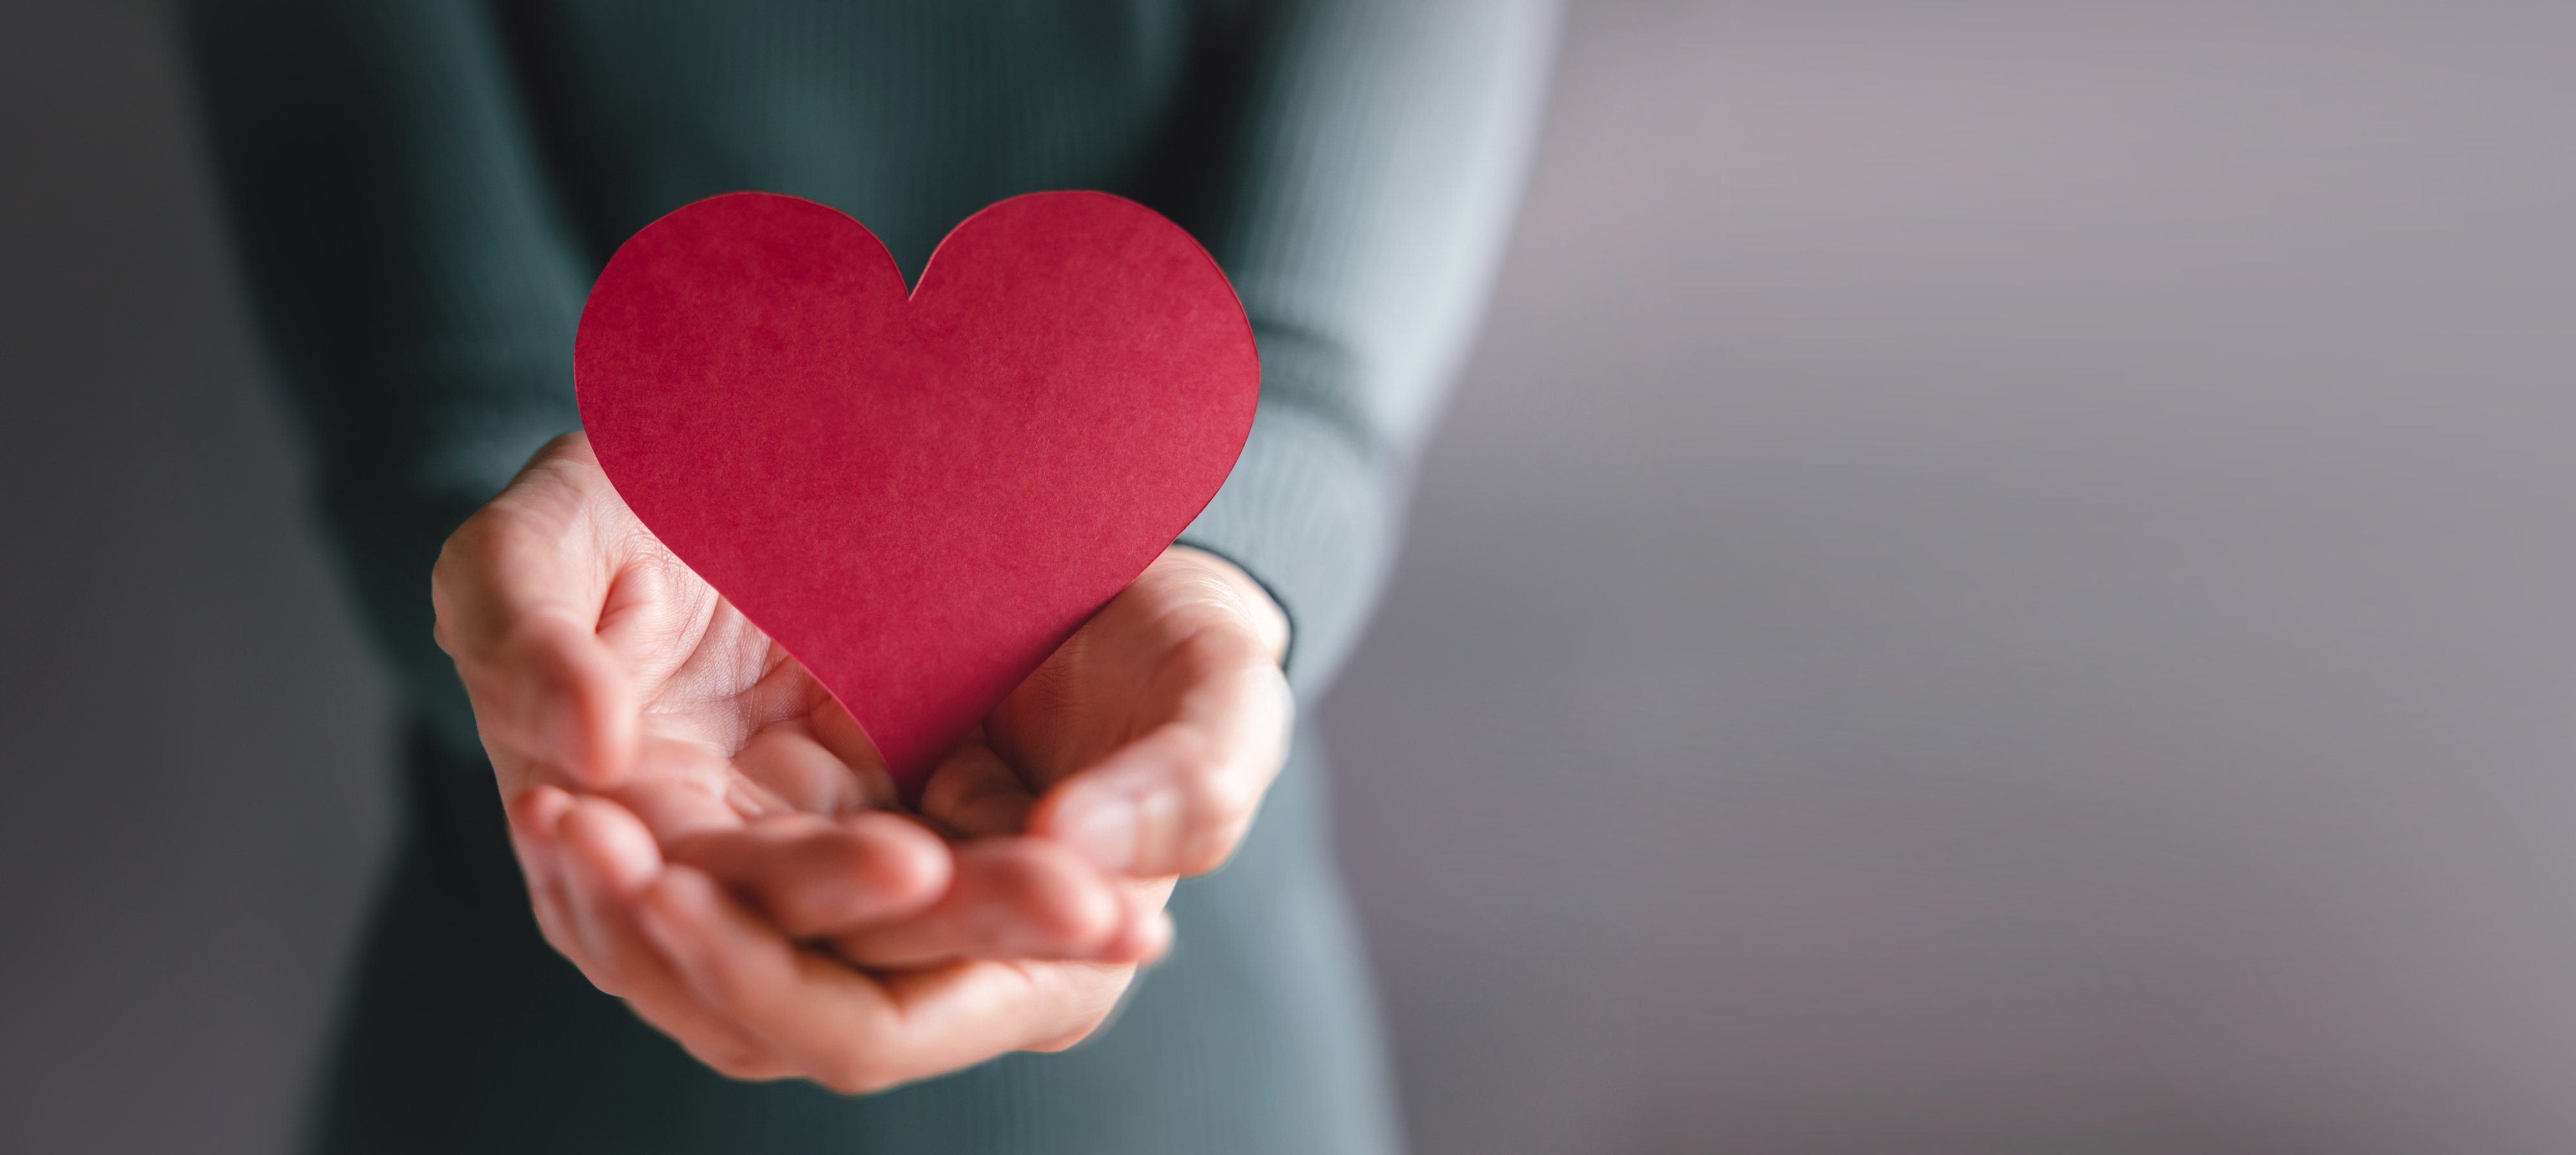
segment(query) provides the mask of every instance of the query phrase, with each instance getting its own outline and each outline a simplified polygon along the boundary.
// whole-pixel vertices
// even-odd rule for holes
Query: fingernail
[[[1139,810],[1134,798],[1124,795],[1112,795],[1083,808],[1061,836],[1078,853],[1107,872],[1125,872],[1134,861],[1139,834]]]

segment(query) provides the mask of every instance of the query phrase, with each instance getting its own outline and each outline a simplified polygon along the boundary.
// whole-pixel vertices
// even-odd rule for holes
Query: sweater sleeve
[[[596,255],[564,206],[493,4],[436,0],[199,0],[183,10],[182,36],[254,308],[311,446],[323,513],[368,625],[412,703],[454,751],[475,751],[471,716],[448,663],[431,642],[426,579],[441,541],[547,438],[577,426],[569,352]],[[1215,62],[1225,97],[1186,158],[1193,190],[1179,214],[1233,276],[1263,347],[1262,410],[1236,473],[1183,540],[1233,559],[1270,589],[1294,622],[1290,672],[1302,690],[1318,691],[1351,647],[1391,560],[1410,464],[1467,337],[1504,234],[1537,117],[1554,24],[1549,0],[1285,0],[1235,4]]]
[[[184,8],[178,28],[255,315],[309,441],[322,512],[373,639],[391,661],[406,697],[452,750],[478,751],[469,709],[449,662],[434,646],[427,578],[442,541],[548,438],[577,427],[569,354],[587,279],[575,234],[560,216],[498,37],[485,6],[420,0],[213,0]]]
[[[1349,653],[1392,564],[1413,462],[1469,339],[1517,200],[1552,58],[1556,6],[1548,0],[1318,0],[1252,7],[1236,111],[1210,140],[1216,178],[1203,208],[1183,215],[1232,278],[1254,326],[1263,362],[1262,399],[1248,446],[1227,484],[1181,540],[1231,559],[1268,588],[1293,622],[1289,674],[1301,693],[1319,692]]]

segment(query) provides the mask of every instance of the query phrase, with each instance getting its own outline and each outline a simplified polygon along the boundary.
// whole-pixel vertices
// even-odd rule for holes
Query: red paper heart
[[[1259,372],[1253,333],[1215,261],[1182,230],[1144,206],[1100,192],[1052,192],[1007,199],[969,218],[944,239],[910,294],[890,254],[864,226],[832,208],[788,196],[736,192],[687,205],[637,232],[609,261],[586,303],[575,346],[577,404],[595,452],[618,493],[671,550],[809,669],[867,731],[907,790],[1093,612],[1132,581],[1212,499],[1242,449],[1256,408]]]

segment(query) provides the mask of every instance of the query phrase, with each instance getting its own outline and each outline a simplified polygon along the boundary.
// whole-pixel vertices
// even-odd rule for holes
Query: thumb
[[[470,660],[460,657],[458,665],[476,709],[478,725],[498,765],[504,752],[556,772],[564,784],[600,789],[620,781],[633,760],[637,716],[629,682],[614,655],[589,627],[554,613],[536,613],[507,628],[494,650]],[[534,783],[510,783],[519,790]]]
[[[514,793],[538,782],[521,780],[534,768],[550,769],[558,784],[597,789],[623,777],[636,741],[635,692],[622,664],[595,632],[618,562],[603,542],[618,537],[598,519],[623,511],[581,437],[575,433],[546,446],[505,492],[474,515],[448,539],[431,577],[438,644],[452,657],[473,705],[479,730],[507,789]]]

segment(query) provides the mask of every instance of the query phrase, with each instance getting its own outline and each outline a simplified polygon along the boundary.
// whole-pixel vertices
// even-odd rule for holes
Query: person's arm
[[[1467,344],[1508,229],[1540,117],[1557,18],[1554,0],[1309,0],[1244,6],[1236,107],[1196,143],[1217,158],[1174,209],[1217,259],[1239,291],[1258,336],[1263,376],[1260,414],[1244,454],[1223,491],[1181,540],[1232,560],[1269,589],[1293,622],[1289,676],[1302,695],[1320,691],[1353,647],[1393,559],[1412,464]]]
[[[549,439],[578,426],[570,384],[572,337],[592,266],[557,203],[487,5],[416,0],[219,0],[187,4],[180,20],[181,48],[193,74],[216,174],[256,313],[310,446],[323,512],[371,633],[402,679],[405,697],[459,755],[478,750],[474,724],[451,662],[432,643],[428,577],[442,541]]]
[[[624,684],[655,663],[575,661],[620,637],[617,607],[574,597],[596,619],[437,617],[457,655],[453,668],[431,648],[421,585],[439,537],[503,484],[524,453],[573,424],[567,358],[588,262],[563,224],[483,10],[392,0],[308,4],[195,11],[189,26],[236,221],[266,324],[319,446],[329,506],[379,635],[452,743],[477,744],[454,671],[486,673],[484,747],[528,756],[520,779],[496,756],[540,924],[585,971],[718,1067],[741,1075],[799,1074],[851,1090],[946,1069],[999,1049],[1069,1043],[1102,1017],[1133,966],[995,964],[972,972],[1017,990],[1011,997],[822,966],[665,853],[710,823],[742,821],[758,863],[705,866],[752,893],[847,899],[853,873],[753,831],[802,815],[661,813],[645,786],[679,779],[636,774],[632,726],[671,716],[625,709],[652,687]],[[1243,112],[1193,224],[1235,278],[1265,345],[1264,411],[1236,476],[1186,540],[1249,569],[1300,622],[1298,679],[1312,689],[1348,649],[1389,554],[1406,465],[1479,300],[1527,142],[1549,27],[1542,6],[1443,4],[1251,6]],[[1119,632],[1124,652],[1178,676],[1163,698],[1107,691],[1137,681],[1070,661],[1058,673],[1101,689],[1099,708],[1043,734],[1005,708],[995,720],[1049,791],[1005,808],[1028,815],[1029,855],[1061,835],[1158,905],[1171,876],[1222,862],[1280,761],[1285,692],[1262,611],[1195,579],[1140,583],[1121,600],[1204,599],[1195,627],[1163,611],[1101,614],[1087,629]],[[450,542],[441,587],[451,606],[570,605],[547,565],[519,565],[570,539],[549,529],[540,467]],[[858,954],[972,955],[954,934],[944,943],[861,941]],[[700,769],[720,783],[778,752],[755,741]],[[868,1012],[912,995],[974,1009],[956,1016]],[[1091,722],[1099,732],[1148,737],[1079,758]],[[555,471],[581,486],[600,482],[561,442]],[[1113,933],[1112,958],[1150,955],[1153,938]],[[1058,861],[1046,875],[1058,883],[1089,878],[1080,862]],[[796,768],[843,754],[792,743]],[[818,833],[861,850],[869,834],[852,826]],[[859,1028],[869,1022],[917,1027],[906,1040]],[[715,606],[706,590],[670,588],[666,595]],[[981,837],[1011,838],[1014,817]],[[651,747],[703,754],[703,742]],[[593,516],[616,502],[573,504]]]
[[[251,294],[314,451],[325,508],[373,631],[447,745],[491,754],[538,927],[588,977],[720,1071],[743,1078],[805,1077],[842,1091],[867,1091],[971,1064],[1008,1050],[1069,1044],[1101,1021],[1142,960],[1167,941],[1159,888],[1123,885],[1040,839],[987,838],[949,850],[924,828],[865,806],[864,774],[835,769],[827,804],[777,814],[734,810],[735,784],[794,792],[841,758],[820,748],[801,714],[758,729],[767,737],[718,760],[672,726],[744,731],[732,697],[685,694],[697,711],[646,709],[675,640],[635,623],[637,603],[659,596],[714,619],[720,602],[676,566],[627,556],[648,541],[588,458],[576,428],[570,356],[590,260],[560,215],[487,5],[416,0],[258,0],[191,6],[182,27]],[[777,687],[757,633],[731,614],[720,655],[752,660],[737,694]],[[860,961],[946,959],[949,966],[891,973],[830,964],[803,944],[829,928]],[[763,881],[810,871],[821,901],[801,907]],[[685,846],[706,870],[663,857]]]
[[[1260,411],[1243,454],[1221,491],[1178,543],[1227,559],[1262,587],[1289,621],[1286,677],[1299,697],[1320,694],[1353,646],[1392,564],[1413,462],[1466,345],[1501,249],[1535,135],[1555,38],[1554,0],[1287,0],[1242,5],[1213,38],[1221,79],[1200,94],[1211,103],[1175,142],[1174,168],[1154,199],[1207,246],[1239,293],[1258,338],[1262,367]],[[1239,844],[1280,764],[1279,747],[1244,746],[1197,757],[1111,758],[1049,783],[1028,824],[1031,832],[1070,841],[1103,866],[1138,875],[1197,874],[1222,863]]]

